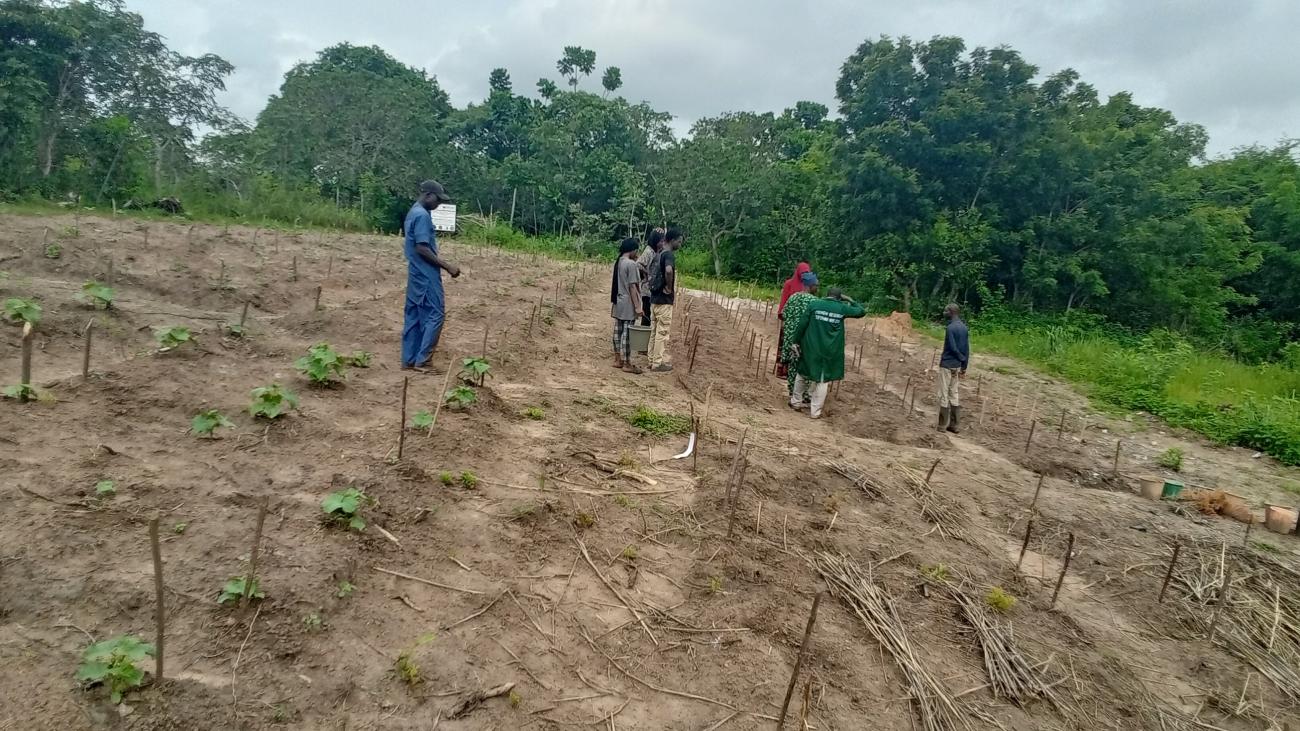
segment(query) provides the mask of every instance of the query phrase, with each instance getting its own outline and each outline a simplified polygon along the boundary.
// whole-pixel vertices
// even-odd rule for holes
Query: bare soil
[[[36,296],[46,311],[36,337],[35,380],[49,396],[36,404],[0,403],[0,493],[6,504],[0,538],[0,729],[522,728],[746,729],[774,727],[814,595],[825,586],[807,559],[819,550],[853,557],[887,593],[921,660],[978,729],[1276,728],[1300,722],[1294,698],[1205,632],[1212,612],[1176,582],[1164,604],[1155,603],[1172,543],[1241,546],[1243,573],[1264,571],[1248,557],[1294,563],[1296,540],[1229,520],[1138,497],[1135,481],[1169,445],[1188,451],[1182,480],[1243,494],[1256,511],[1298,473],[1241,450],[1217,448],[1143,418],[1097,414],[1076,391],[1012,361],[979,356],[964,386],[966,428],[959,437],[934,432],[933,346],[893,323],[878,342],[870,322],[852,325],[849,347],[864,358],[835,389],[825,420],[789,409],[770,362],[748,358],[751,327],[764,353],[777,335],[761,304],[682,296],[672,338],[675,373],[634,376],[611,368],[606,267],[544,260],[452,240],[442,245],[464,274],[447,282],[448,322],[431,374],[397,369],[404,289],[400,242],[392,237],[285,232],[71,215],[0,218],[0,296]],[[824,600],[786,728],[922,728],[902,672],[838,599]],[[940,564],[979,597],[996,585],[1019,599],[1005,616],[1018,646],[1052,680],[1061,705],[1033,699],[1021,706],[993,696],[979,646],[952,600],[922,576]],[[147,522],[161,518],[167,627],[165,682],[130,692],[121,707],[74,679],[81,652],[92,641],[127,633],[154,641],[154,595]],[[441,411],[433,431],[409,430],[397,459],[402,381],[409,378],[407,415],[434,408],[462,359],[485,352],[493,368],[473,407]],[[341,352],[374,351],[374,363],[331,388],[311,387],[291,364],[322,339]],[[687,436],[649,437],[625,418],[640,404],[705,421],[697,456],[677,460]],[[242,609],[216,603],[222,583],[247,571],[257,514],[269,507],[257,571],[267,598]],[[319,503],[329,492],[355,486],[375,498],[360,534],[325,523]],[[922,514],[902,468],[925,473],[939,460],[930,484],[958,515],[960,532],[941,531]],[[248,415],[249,390],[275,381],[298,393],[302,407],[272,424]],[[212,440],[187,434],[192,415],[216,407],[238,424]],[[73,298],[90,278],[107,279],[118,293],[111,310],[92,310]],[[20,331],[0,326],[0,382],[17,381]],[[151,328],[188,325],[198,342],[159,354]],[[724,491],[742,438],[748,453],[732,526]],[[871,497],[825,463],[847,460],[873,476],[883,494]],[[1024,561],[1016,566],[1038,472],[1045,476]],[[515,690],[448,716],[470,694],[510,683]],[[1049,606],[1069,533],[1075,549],[1056,607]],[[81,379],[82,329],[93,320],[92,376]],[[247,337],[225,333],[250,302]],[[60,259],[45,258],[43,236],[62,245]],[[115,497],[94,495],[100,479],[115,480]],[[692,368],[685,336],[700,329]],[[1119,473],[1112,470],[1116,439],[1123,438]]]

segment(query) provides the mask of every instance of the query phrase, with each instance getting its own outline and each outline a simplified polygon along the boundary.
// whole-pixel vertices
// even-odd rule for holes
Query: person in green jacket
[[[865,316],[865,308],[843,295],[839,288],[831,288],[826,298],[814,300],[803,313],[792,335],[795,350],[794,354],[796,377],[789,404],[795,410],[802,408],[805,389],[811,392],[811,417],[818,420],[821,416],[829,384],[844,378],[845,318],[860,318]]]

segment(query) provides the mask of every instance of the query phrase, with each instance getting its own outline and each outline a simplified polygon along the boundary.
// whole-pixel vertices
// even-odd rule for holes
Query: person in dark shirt
[[[648,350],[648,358],[651,369],[656,372],[670,372],[673,366],[666,360],[671,328],[676,286],[675,254],[684,243],[684,234],[676,228],[670,228],[666,233],[663,243],[652,267],[652,275],[650,279],[651,306],[652,310],[650,340]]]
[[[965,377],[970,358],[969,345],[969,334],[967,326],[960,317],[958,304],[948,304],[943,312],[948,322],[946,329],[943,351],[939,364],[938,393],[939,415],[938,430],[951,432],[955,434],[960,432],[960,416],[959,387],[960,380]]]

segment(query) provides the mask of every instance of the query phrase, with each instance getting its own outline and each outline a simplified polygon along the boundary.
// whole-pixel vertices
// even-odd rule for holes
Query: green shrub
[[[992,587],[986,595],[985,600],[988,607],[994,611],[1000,613],[1005,613],[1011,610],[1015,605],[1017,601],[1015,597],[1006,592],[1000,587]]]
[[[1176,472],[1181,471],[1184,455],[1184,451],[1177,447],[1171,447],[1161,454],[1158,459],[1158,464],[1162,467],[1169,469]]]
[[[645,433],[658,437],[673,435],[689,434],[691,430],[691,423],[689,417],[661,412],[641,404],[630,414],[626,418],[630,424]]]
[[[328,342],[320,342],[310,347],[308,353],[295,361],[294,367],[310,379],[312,383],[319,385],[325,385],[336,379],[341,379],[345,377],[345,362],[332,348]]]
[[[77,679],[95,684],[103,683],[108,685],[112,702],[121,703],[124,693],[142,685],[146,673],[137,664],[155,656],[156,651],[154,646],[130,635],[123,635],[90,645],[83,653],[81,665],[76,674]]]

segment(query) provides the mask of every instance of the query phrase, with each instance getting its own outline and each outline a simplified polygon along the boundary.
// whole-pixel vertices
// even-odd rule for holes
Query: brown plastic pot
[[[1300,514],[1295,508],[1270,504],[1265,506],[1265,525],[1270,531],[1281,534],[1291,533],[1297,525],[1297,520]]]

